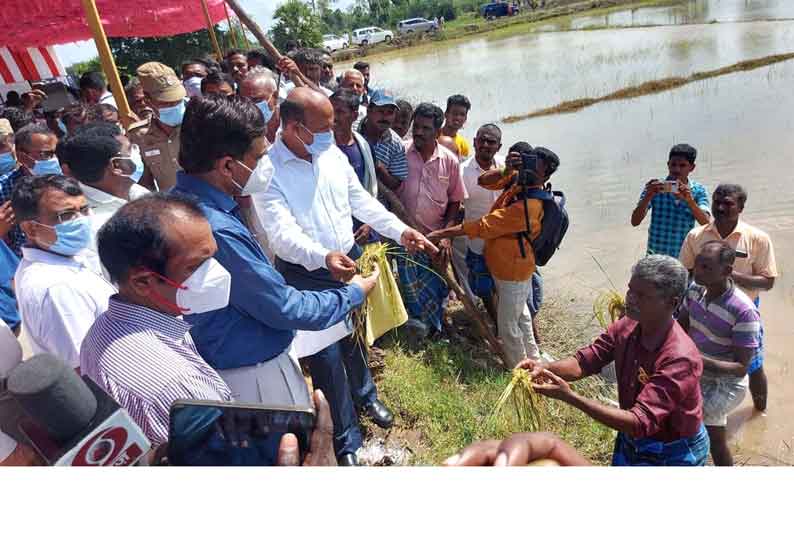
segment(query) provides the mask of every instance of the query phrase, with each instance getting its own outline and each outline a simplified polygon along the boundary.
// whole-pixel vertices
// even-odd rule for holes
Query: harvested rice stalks
[[[380,271],[377,284],[360,308],[353,312],[354,336],[359,344],[371,346],[378,337],[406,322],[408,318],[400,293],[388,262],[388,258],[395,250],[383,243],[373,243],[367,245],[357,263],[362,276],[369,276],[377,265]]]
[[[498,401],[494,414],[500,413],[509,401],[512,405],[517,420],[522,429],[528,431],[537,431],[542,430],[542,417],[543,399],[532,387],[529,372],[523,369],[514,369],[512,373],[513,377]]]
[[[600,325],[605,329],[611,324],[615,322],[624,316],[626,311],[624,298],[621,294],[614,290],[608,290],[600,294],[594,302],[593,307],[594,314]]]

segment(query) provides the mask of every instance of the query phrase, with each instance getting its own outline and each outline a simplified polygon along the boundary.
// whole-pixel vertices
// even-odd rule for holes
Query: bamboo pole
[[[213,46],[218,57],[218,61],[221,61],[223,58],[223,53],[216,36],[206,0],[200,0],[207,27]]]
[[[240,39],[234,26],[229,12],[227,3],[224,0],[224,10],[229,28],[229,30],[231,37],[230,43],[233,39],[233,42],[237,48],[243,49],[247,49],[247,47],[244,47]]]
[[[120,121],[126,129],[131,123],[137,120],[132,114],[118,72],[116,65],[109,46],[105,32],[102,26],[97,8],[94,0],[81,0],[82,6],[98,52],[101,65],[109,84],[118,108]]]

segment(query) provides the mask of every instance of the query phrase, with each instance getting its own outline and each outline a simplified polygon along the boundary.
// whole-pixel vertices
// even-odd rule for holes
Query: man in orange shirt
[[[489,270],[495,280],[498,297],[497,306],[497,321],[499,334],[503,342],[508,364],[512,368],[525,359],[538,359],[540,355],[532,328],[532,320],[527,301],[532,293],[531,277],[536,268],[535,258],[531,242],[540,235],[543,216],[543,201],[524,195],[527,190],[542,190],[546,182],[559,166],[559,158],[550,150],[539,147],[528,153],[511,152],[507,157],[505,169],[485,172],[478,180],[478,184],[485,188],[504,191],[494,204],[490,212],[478,220],[467,222],[430,233],[428,237],[431,241],[462,236],[485,239],[484,256]],[[525,169],[522,155],[533,157],[528,160],[534,163],[534,169]]]
[[[715,240],[724,241],[737,252],[731,278],[744,293],[759,307],[759,294],[772,288],[778,274],[772,242],[767,233],[744,222],[739,218],[747,201],[747,194],[742,186],[734,184],[721,184],[715,189],[712,199],[712,211],[713,221],[708,224],[694,228],[687,235],[681,249],[679,260],[691,272],[694,268],[695,258],[705,244]],[[765,411],[767,403],[767,378],[763,369],[763,325],[761,331],[761,344],[748,367],[749,387],[755,408],[760,411]]]

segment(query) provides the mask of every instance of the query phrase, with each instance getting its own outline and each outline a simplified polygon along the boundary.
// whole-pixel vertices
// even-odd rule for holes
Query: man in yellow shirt
[[[466,123],[471,104],[468,98],[462,95],[453,95],[448,98],[445,113],[445,122],[441,130],[441,135],[453,138],[458,149],[459,153],[459,157],[461,161],[467,159],[471,153],[471,149],[469,144],[465,137],[459,132]]]
[[[746,203],[747,194],[742,186],[734,184],[720,184],[712,195],[712,222],[692,229],[685,239],[679,257],[682,264],[692,272],[696,256],[707,242],[715,240],[724,241],[737,252],[731,277],[736,284],[758,307],[760,291],[769,291],[774,285],[775,279],[778,275],[772,242],[768,234],[740,220],[740,216]],[[767,379],[763,369],[763,326],[761,332],[761,344],[751,362],[748,371],[750,378],[749,385],[755,408],[761,411],[766,410],[767,398]]]
[[[484,188],[504,191],[493,205],[490,212],[479,219],[432,232],[427,237],[432,241],[463,236],[485,240],[484,255],[487,266],[495,281],[498,298],[497,303],[497,321],[499,335],[503,342],[508,365],[512,368],[525,359],[538,359],[540,354],[532,328],[532,320],[527,301],[532,293],[532,275],[536,268],[535,257],[531,242],[537,238],[541,231],[543,216],[543,201],[522,195],[525,190],[542,190],[546,182],[559,166],[559,158],[550,150],[538,147],[530,153],[535,159],[535,171],[523,169],[522,154],[517,152],[508,153],[505,170],[489,170],[479,177],[478,184]]]

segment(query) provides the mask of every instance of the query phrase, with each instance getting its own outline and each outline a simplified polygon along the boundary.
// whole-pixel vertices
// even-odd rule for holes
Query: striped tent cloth
[[[52,46],[40,46],[24,48],[0,47],[0,84],[21,83],[27,81],[35,81],[67,75]]]

